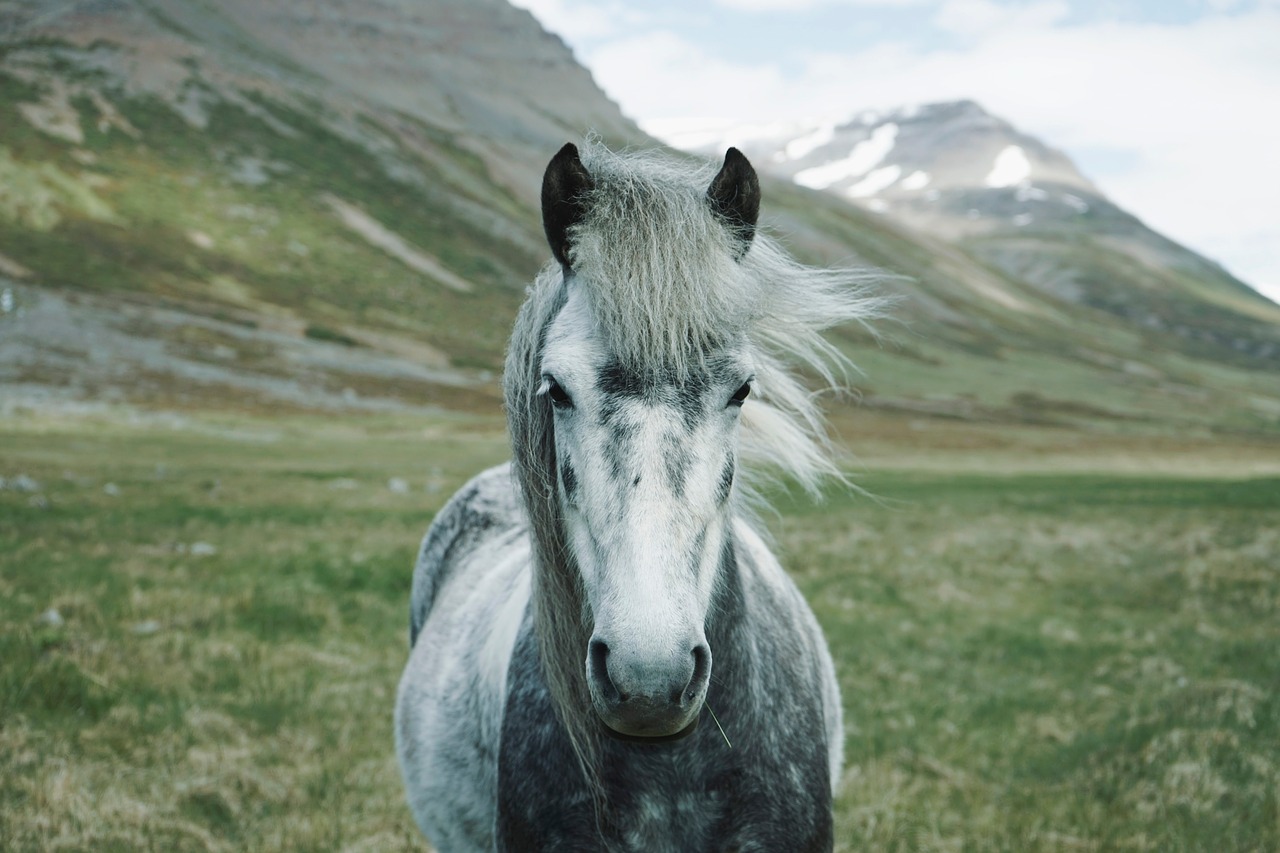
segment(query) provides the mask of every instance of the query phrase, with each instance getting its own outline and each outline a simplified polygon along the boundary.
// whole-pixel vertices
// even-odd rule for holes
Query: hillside
[[[0,345],[0,379],[88,395],[159,401],[233,397],[341,407],[358,400],[460,403],[451,387],[474,386],[488,399],[510,319],[544,252],[533,191],[549,152],[588,125],[618,139],[636,136],[558,39],[543,32],[528,14],[498,2],[435,2],[424,12],[414,3],[204,4],[175,2],[6,3],[0,10],[0,269],[10,295]],[[555,109],[540,104],[537,91],[555,92]]]
[[[651,144],[598,89],[561,41],[500,0],[284,3],[87,0],[57,5],[12,0],[0,6],[0,290],[0,406],[109,399],[149,405],[379,409],[418,405],[497,412],[496,376],[509,324],[527,282],[547,258],[536,205],[540,169],[558,146],[593,129],[613,144]],[[901,298],[879,341],[850,328],[839,337],[864,370],[861,406],[841,411],[849,435],[868,408],[918,418],[1043,424],[1140,433],[1280,433],[1280,312],[1209,262],[1151,232],[1099,195],[1064,157],[961,104],[952,108],[952,136],[929,137],[949,123],[897,116],[893,142],[899,177],[852,205],[847,194],[876,169],[820,184],[813,172],[888,134],[886,116],[831,129],[832,139],[782,163],[774,151],[747,149],[761,168],[779,172],[765,183],[764,223],[808,262],[873,265],[890,274],[883,289]],[[1017,143],[1034,171],[1000,186],[983,185],[1001,151]],[[988,128],[969,145],[957,145],[965,122]],[[808,188],[791,182],[809,170]]]

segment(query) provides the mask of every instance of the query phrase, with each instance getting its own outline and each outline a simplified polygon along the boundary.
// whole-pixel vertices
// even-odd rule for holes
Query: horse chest
[[[512,662],[509,699],[504,720],[498,772],[497,837],[499,851],[646,851],[650,853],[705,851],[831,850],[830,793],[823,750],[760,751],[743,746],[729,749],[719,732],[708,723],[677,744],[640,745],[606,740],[601,757],[606,806],[599,819],[570,747],[555,716],[549,695],[537,677],[532,645],[527,636],[518,642]]]
[[[562,779],[514,786],[520,797],[500,797],[498,823],[499,849],[513,851],[642,851],[646,853],[691,853],[695,851],[822,851],[831,849],[830,805],[825,791],[789,783],[795,780],[770,779],[732,766],[709,771],[644,760],[618,764],[607,787],[607,805],[598,823],[587,792],[575,786],[561,786]],[[511,779],[500,781],[500,786],[510,785]]]
[[[615,786],[611,792],[610,835],[615,849],[631,851],[674,851],[719,849],[717,840],[730,798],[730,792],[701,784],[690,784],[687,775],[682,784],[678,784],[674,773],[665,772],[656,774],[630,789]],[[642,769],[633,767],[632,772],[637,775],[645,775]]]

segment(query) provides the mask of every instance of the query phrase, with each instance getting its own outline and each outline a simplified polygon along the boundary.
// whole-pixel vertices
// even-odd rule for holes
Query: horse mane
[[[597,764],[599,725],[593,718],[583,662],[593,626],[579,572],[565,538],[557,492],[557,469],[550,400],[537,392],[547,329],[566,302],[570,285],[583,288],[613,354],[640,374],[692,375],[705,357],[727,342],[746,340],[757,369],[752,398],[742,410],[741,455],[747,472],[769,472],[793,479],[814,494],[825,479],[841,476],[810,379],[826,389],[839,388],[852,364],[822,333],[836,324],[869,321],[882,303],[868,291],[872,276],[860,270],[811,268],[796,262],[771,238],[757,233],[744,255],[735,235],[713,211],[705,195],[717,169],[656,152],[616,153],[591,140],[582,147],[582,162],[593,181],[581,200],[585,215],[570,231],[570,275],[558,262],[547,266],[536,278],[515,323],[505,364],[504,393],[514,458],[513,467],[526,506],[534,548],[533,620],[545,675],[555,705],[589,781],[599,797]]]

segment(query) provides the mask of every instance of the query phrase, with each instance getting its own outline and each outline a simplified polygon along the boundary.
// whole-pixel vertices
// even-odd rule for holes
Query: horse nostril
[[[589,646],[589,666],[590,676],[605,699],[610,702],[615,702],[625,701],[626,696],[619,693],[608,672],[607,661],[609,650],[608,644],[601,640],[593,639]]]
[[[711,656],[709,648],[704,644],[700,644],[691,651],[694,663],[693,673],[687,686],[682,695],[674,697],[675,701],[687,702],[692,701],[696,695],[708,679],[711,665]]]

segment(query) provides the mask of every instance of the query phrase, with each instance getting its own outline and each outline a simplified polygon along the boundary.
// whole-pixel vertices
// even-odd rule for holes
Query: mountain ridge
[[[1166,329],[1205,352],[1214,347],[1271,364],[1280,354],[1280,340],[1271,329],[1280,318],[1280,308],[1218,265],[1156,232],[1113,202],[1060,151],[1023,132],[970,99],[856,113],[846,121],[757,128],[673,129],[664,136],[670,144],[707,155],[727,144],[737,145],[764,169],[809,188],[824,191],[919,231],[945,238],[983,262],[1030,283],[1053,298],[1102,310],[1144,325]],[[1070,244],[1080,257],[1073,261],[1056,250]],[[1110,285],[1116,279],[1139,286],[1118,290]],[[1117,275],[1118,266],[1137,267],[1126,275]],[[1207,321],[1216,328],[1211,334],[1201,328]],[[1046,258],[1057,254],[1056,262],[1046,265]]]
[[[490,406],[507,333],[525,285],[548,258],[537,212],[540,171],[559,145],[595,130],[611,145],[647,147],[653,140],[623,117],[560,40],[505,3],[319,0],[303,9],[287,4],[77,1],[37,19],[33,0],[11,0],[0,9],[0,174],[13,189],[0,203],[0,286],[19,309],[0,312],[0,377],[7,386],[150,401],[224,399],[239,375],[270,400],[329,408],[373,401],[468,407]],[[1092,206],[1093,231],[1014,226],[997,205],[982,229],[928,228],[770,174],[769,156],[759,155],[765,198],[762,221],[807,263],[864,265],[888,273],[883,289],[899,298],[897,317],[879,342],[856,329],[839,329],[836,343],[868,371],[862,388],[868,405],[941,417],[1038,418],[1102,428],[1280,430],[1280,400],[1262,376],[1280,355],[1266,351],[1280,324],[1213,276],[1212,266],[1159,243],[1128,240],[1122,225],[1146,237],[1136,220]],[[158,349],[187,364],[219,364],[219,371],[175,369],[165,381],[161,363],[117,346],[122,365],[108,371],[73,333],[58,338],[78,355],[53,352],[18,315],[46,298],[70,305],[45,317],[94,312],[88,325],[156,335]],[[143,323],[111,308],[124,297],[167,320]],[[1015,184],[982,189],[982,203],[1018,202]],[[1067,190],[1094,205],[1086,182],[1057,165]],[[934,177],[960,206],[970,188],[945,186],[945,168]],[[850,150],[886,124],[864,121]],[[895,203],[905,209],[922,195],[908,188]],[[167,311],[185,311],[193,320],[185,331]],[[1185,407],[1186,388],[1199,395],[1196,410]],[[345,352],[358,371],[335,370]]]

